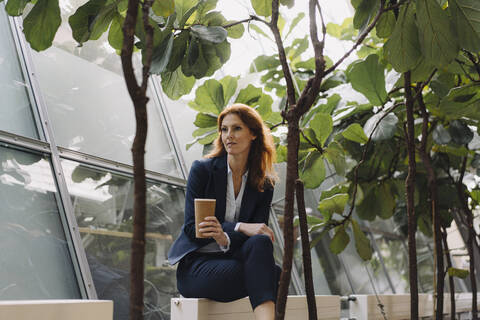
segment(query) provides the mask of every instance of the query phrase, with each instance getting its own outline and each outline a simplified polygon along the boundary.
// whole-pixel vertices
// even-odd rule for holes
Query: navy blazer
[[[219,157],[199,160],[194,161],[191,168],[188,179],[185,203],[185,212],[184,223],[180,235],[173,244],[169,251],[168,256],[169,263],[173,265],[179,261],[187,254],[209,243],[215,241],[211,238],[206,239],[195,238],[195,232],[194,198],[205,198],[216,199],[215,215],[221,224],[223,229],[228,235],[230,239],[230,250],[234,250],[242,245],[248,237],[244,233],[234,231],[236,222],[225,222],[227,178],[227,157],[224,155]],[[273,187],[265,187],[264,192],[260,192],[247,182],[244,192],[242,200],[239,218],[239,222],[254,223],[268,223],[269,214],[273,195]]]

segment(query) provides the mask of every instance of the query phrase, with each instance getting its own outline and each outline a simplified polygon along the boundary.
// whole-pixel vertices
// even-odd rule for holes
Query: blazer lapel
[[[223,223],[225,219],[226,203],[227,176],[226,155],[216,158],[215,158],[213,166],[213,175],[215,187],[216,203],[216,216],[220,223]]]

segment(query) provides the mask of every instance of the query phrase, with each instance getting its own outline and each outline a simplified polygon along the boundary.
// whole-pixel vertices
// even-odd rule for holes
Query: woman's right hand
[[[271,240],[273,244],[274,241],[274,234],[272,230],[266,224],[262,223],[247,223],[241,222],[239,226],[238,231],[243,233],[248,236],[250,236],[262,234],[267,235]]]

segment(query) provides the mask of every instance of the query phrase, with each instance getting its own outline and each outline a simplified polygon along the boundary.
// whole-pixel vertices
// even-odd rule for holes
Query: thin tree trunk
[[[455,320],[456,309],[455,300],[455,287],[454,280],[453,276],[449,276],[450,298],[451,307],[450,312],[451,317],[450,318],[451,320]],[[446,229],[442,227],[442,238],[444,247],[444,251],[446,254],[447,265],[447,269],[453,267],[452,264],[449,248],[447,240],[447,233]]]
[[[148,124],[146,107],[148,100],[146,94],[153,47],[153,28],[149,25],[148,14],[153,0],[145,0],[142,4],[142,16],[145,33],[145,46],[142,79],[142,83],[139,85],[135,76],[132,59],[135,29],[137,22],[139,0],[129,0],[127,12],[123,28],[124,38],[121,55],[122,67],[128,91],[134,106],[136,123],[136,131],[132,149],[134,180],[133,236],[131,246],[130,275],[130,320],[142,320],[144,307],[144,267],[145,245],[146,215],[146,185],[144,159]]]
[[[438,320],[443,319],[444,291],[444,263],[442,245],[441,228],[440,217],[437,210],[438,197],[436,176],[432,165],[430,156],[427,152],[426,147],[428,136],[428,114],[424,103],[422,94],[419,91],[418,96],[418,100],[423,120],[421,145],[419,151],[421,157],[427,173],[428,186],[430,197],[433,229],[435,265],[434,266],[434,298],[437,300],[433,307],[434,318]]]
[[[298,119],[296,120],[287,118],[288,122],[287,147],[287,164],[286,185],[285,198],[284,221],[284,237],[285,247],[283,261],[282,271],[280,279],[280,283],[277,296],[276,311],[275,319],[279,320],[283,320],[285,316],[285,310],[288,293],[288,288],[290,283],[293,255],[293,246],[294,242],[293,233],[293,218],[294,204],[295,182],[298,177],[298,156],[299,138]]]
[[[477,290],[475,273],[474,246],[473,241],[474,241],[473,218],[473,214],[468,206],[468,200],[465,195],[464,187],[463,183],[463,179],[466,169],[467,157],[464,157],[460,173],[460,176],[456,184],[458,196],[461,203],[465,215],[468,229],[468,237],[466,246],[469,254],[470,261],[469,266],[471,287],[472,293],[472,319],[477,320],[478,315],[477,302]]]
[[[296,182],[296,192],[297,204],[301,237],[302,248],[302,252],[304,271],[304,276],[305,286],[308,308],[309,316],[309,320],[317,320],[317,312],[314,288],[313,283],[312,267],[310,249],[310,244],[308,230],[306,209],[305,208],[304,189],[304,185],[301,180],[297,179]]]
[[[404,75],[404,87],[406,100],[407,126],[407,134],[406,138],[408,154],[408,173],[405,184],[406,184],[407,203],[408,225],[408,237],[409,259],[409,275],[411,302],[410,315],[411,319],[416,320],[418,319],[418,292],[417,269],[416,246],[416,241],[415,237],[417,225],[415,214],[414,202],[415,180],[416,167],[415,156],[414,116],[413,112],[414,106],[414,102],[412,98],[410,72],[406,72]]]

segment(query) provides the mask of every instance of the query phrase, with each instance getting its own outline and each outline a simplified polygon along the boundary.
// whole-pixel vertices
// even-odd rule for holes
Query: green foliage
[[[403,6],[400,12],[398,20],[395,25],[392,35],[386,43],[384,48],[386,56],[388,60],[396,71],[402,73],[413,69],[418,63],[421,57],[420,45],[418,37],[418,29],[415,20],[414,4],[408,4]]]
[[[386,114],[383,112],[379,112],[368,119],[364,126],[364,131],[367,136],[371,136],[372,141],[388,140],[392,138],[395,133],[397,128],[398,118],[395,114],[391,113]]]
[[[330,219],[334,213],[341,214],[343,213],[345,206],[348,202],[349,196],[347,193],[339,193],[324,199],[319,202],[318,209],[320,213],[321,213],[325,220],[330,220]]]
[[[358,123],[353,123],[355,124],[352,124],[342,132],[343,137],[344,137],[349,140],[360,143],[365,143],[369,140],[365,133],[363,129]]]
[[[24,34],[31,47],[38,52],[46,49],[51,46],[56,33],[61,23],[60,10],[58,0],[38,0],[35,5],[28,14],[23,21]]]
[[[349,243],[350,239],[343,225],[337,227],[333,239],[331,240],[329,248],[332,253],[337,254],[341,253],[346,247]]]
[[[462,48],[464,48],[473,52],[480,52],[480,2],[475,0],[449,0],[449,9],[454,23],[456,27],[458,40]]]
[[[452,24],[447,14],[436,1],[424,0],[417,0],[417,22],[419,33],[420,46],[424,57],[431,63],[437,67],[441,68],[449,65],[457,55],[459,48],[456,35],[454,33]]]
[[[175,12],[175,1],[173,0],[155,0],[153,3],[152,7],[152,11],[153,11],[155,15],[160,16],[166,18],[171,15]]]
[[[357,221],[353,219],[351,220],[352,224],[352,227],[354,235],[355,243],[356,248],[359,255],[362,259],[366,261],[370,259],[373,251],[370,242],[364,233],[361,229]]]
[[[374,105],[381,105],[386,101],[387,95],[385,87],[385,82],[384,67],[379,62],[379,57],[376,55],[370,55],[363,61],[359,61],[355,62],[349,66],[349,70],[347,72],[347,77],[355,90],[361,93]]]
[[[272,15],[272,0],[251,0],[251,3],[253,8],[257,14],[261,16],[268,17]]]

